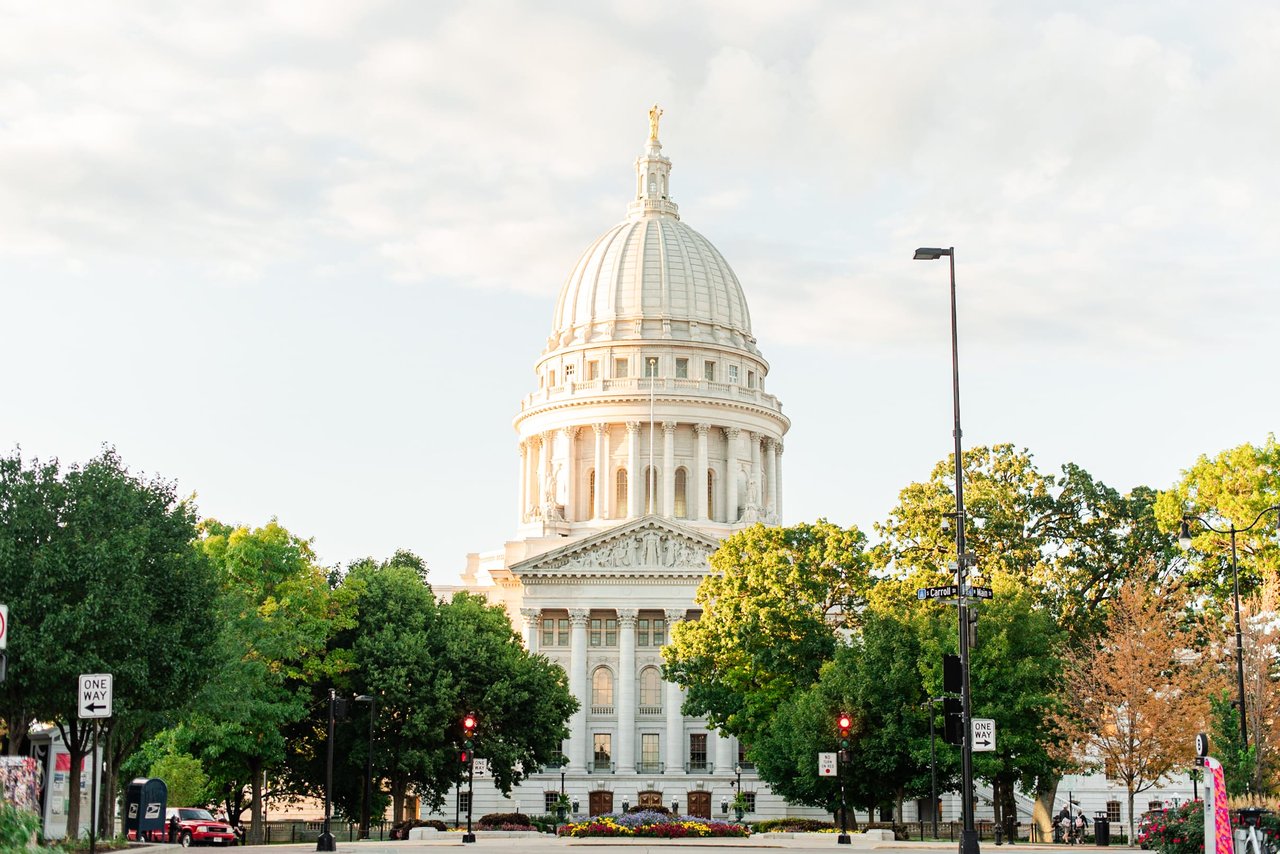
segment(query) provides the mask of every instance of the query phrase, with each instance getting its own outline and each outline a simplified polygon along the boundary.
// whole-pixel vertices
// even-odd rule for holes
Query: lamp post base
[[[317,844],[316,851],[321,852],[336,852],[336,842],[332,833],[321,833],[317,840]]]
[[[980,854],[979,839],[977,830],[962,830],[961,837],[960,850],[959,854]]]
[[[466,844],[469,843],[476,843],[476,835],[472,832],[468,832],[463,834],[462,839],[462,843]]]
[[[840,833],[837,838],[837,844],[842,844],[847,845],[851,844],[851,838],[849,834],[845,833]]]

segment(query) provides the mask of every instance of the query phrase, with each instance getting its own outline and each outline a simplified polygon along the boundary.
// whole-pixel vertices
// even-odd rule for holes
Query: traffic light
[[[961,700],[953,697],[946,697],[943,701],[944,725],[944,740],[948,743],[954,745],[961,745],[963,741],[963,725]]]
[[[851,716],[846,713],[840,713],[837,718],[837,726],[840,740],[838,758],[840,762],[848,764],[852,761],[850,746],[850,740],[852,724],[853,722]]]
[[[465,715],[462,721],[463,735],[463,749],[460,754],[460,759],[461,763],[466,764],[471,760],[473,747],[473,738],[477,722],[475,714],[476,713],[472,712]]]

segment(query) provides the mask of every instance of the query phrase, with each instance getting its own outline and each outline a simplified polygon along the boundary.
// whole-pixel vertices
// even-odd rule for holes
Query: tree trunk
[[[1127,788],[1128,810],[1128,840],[1135,840],[1134,811],[1135,793],[1133,785],[1131,783]]]
[[[261,759],[255,758],[250,760],[251,784],[251,822],[250,835],[252,844],[261,844],[264,838],[264,820],[262,799],[264,784],[264,774]]]
[[[23,756],[27,754],[28,733],[33,719],[26,709],[20,709],[5,720],[8,736],[8,756]]]
[[[1002,781],[1000,796],[1001,805],[1000,812],[1003,822],[1005,837],[1010,844],[1018,839],[1018,815],[1016,799],[1016,790],[1014,781],[1011,776]]]
[[[1037,781],[1036,796],[1032,818],[1036,833],[1033,842],[1044,842],[1053,840],[1052,821],[1053,809],[1056,798],[1056,792],[1061,778],[1057,776],[1042,778]]]
[[[66,837],[73,840],[79,838],[80,813],[80,794],[81,776],[85,758],[89,749],[89,733],[91,728],[79,724],[78,719],[72,718],[65,724],[58,722],[58,727],[70,759],[69,782],[69,801],[66,828]]]

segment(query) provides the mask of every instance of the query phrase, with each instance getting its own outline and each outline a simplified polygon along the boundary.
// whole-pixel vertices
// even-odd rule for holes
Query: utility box
[[[124,824],[126,837],[134,840],[163,842],[167,840],[166,816],[167,798],[167,784],[160,778],[135,778],[128,786],[126,791]]]

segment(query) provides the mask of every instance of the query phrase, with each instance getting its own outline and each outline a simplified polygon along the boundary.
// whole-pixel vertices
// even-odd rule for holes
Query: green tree
[[[710,725],[752,744],[765,734],[774,711],[791,695],[816,683],[821,666],[835,655],[838,629],[855,625],[871,584],[865,537],[856,527],[846,529],[821,521],[784,528],[767,528],[759,524],[727,537],[710,559],[712,571],[701,583],[695,597],[703,612],[698,620],[679,623],[672,630],[672,641],[663,651],[665,677],[686,688],[685,713],[706,717]]]
[[[201,806],[209,800],[209,777],[204,772],[199,760],[189,755],[175,752],[166,754],[152,764],[148,773],[150,777],[163,779],[167,784],[168,802],[169,806]]]
[[[1241,744],[1238,703],[1231,699],[1231,691],[1222,690],[1211,694],[1209,698],[1212,744],[1211,754],[1222,763],[1227,792],[1231,796],[1243,796],[1255,791],[1256,750],[1252,744],[1247,749]]]
[[[173,483],[132,475],[114,450],[109,448],[89,462],[62,470],[56,461],[25,466],[17,452],[0,461],[0,584],[10,608],[9,674],[0,696],[13,750],[18,749],[31,719],[53,720],[58,725],[75,769],[88,752],[91,728],[77,716],[76,687],[78,674],[106,672],[114,676],[112,729],[126,746],[183,706],[204,677],[202,657],[216,631],[210,611],[190,608],[190,603],[217,601],[217,581],[194,547],[195,508],[177,498]],[[79,828],[79,799],[71,799],[67,828]],[[115,773],[109,773],[103,795],[109,796]]]
[[[326,655],[329,636],[349,620],[340,600],[330,595],[326,571],[318,565],[309,542],[294,536],[274,520],[261,528],[231,527],[210,519],[201,523],[201,549],[217,569],[223,589],[218,613],[223,631],[208,657],[212,675],[198,699],[198,709],[178,731],[179,748],[199,758],[235,823],[248,805],[252,818],[250,838],[262,838],[263,804],[268,776],[279,772],[286,758],[287,727],[312,715],[311,686],[332,677],[346,666],[340,656]]]

